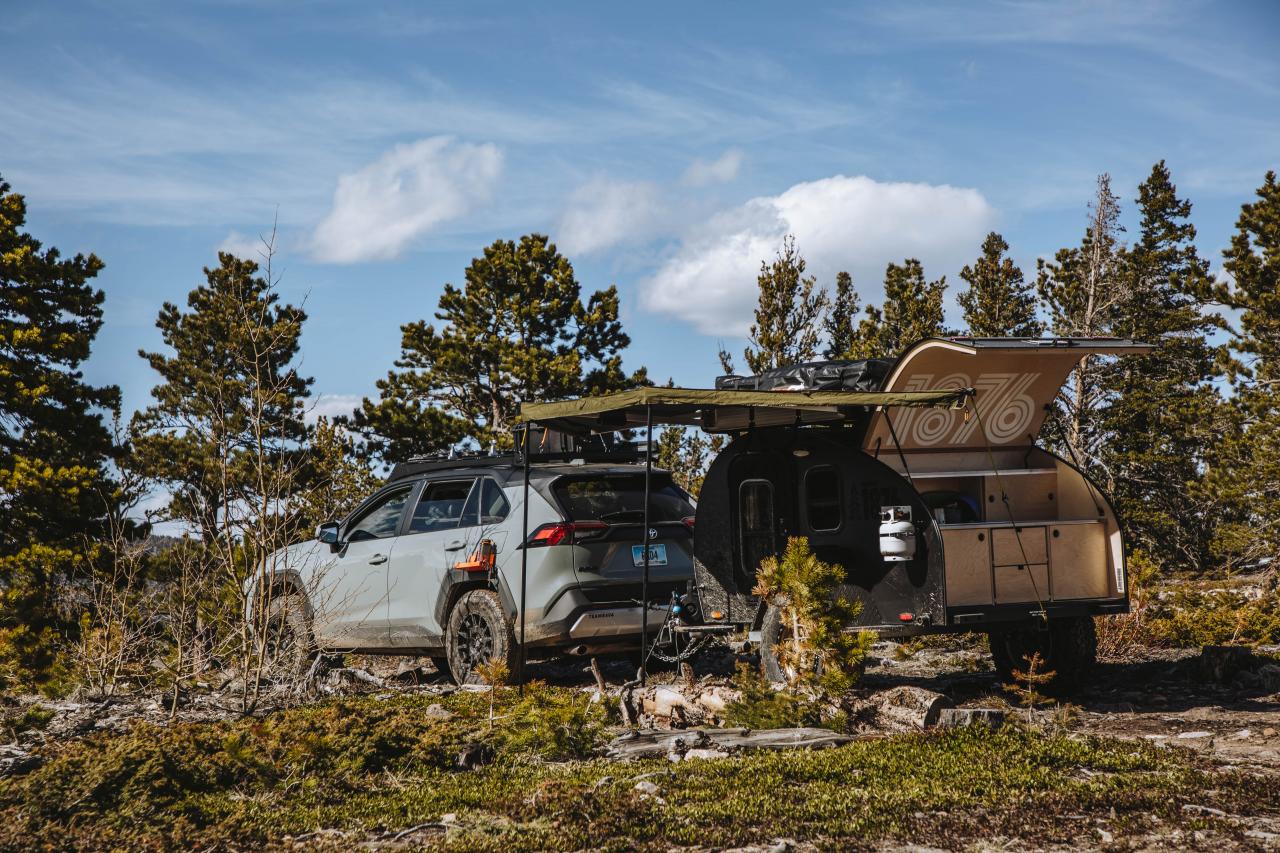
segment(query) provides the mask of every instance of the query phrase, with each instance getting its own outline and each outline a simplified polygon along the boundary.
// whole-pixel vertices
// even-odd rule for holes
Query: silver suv
[[[288,667],[302,667],[315,649],[382,654],[427,655],[459,684],[475,680],[474,666],[493,657],[505,658],[515,673],[518,656],[521,554],[527,548],[525,643],[529,658],[559,653],[596,654],[636,650],[641,629],[641,577],[643,560],[644,468],[633,464],[534,463],[530,469],[528,538],[522,537],[523,468],[509,457],[480,457],[471,459],[413,462],[398,466],[386,484],[341,521],[320,525],[316,540],[278,550],[257,580],[252,602],[268,602],[263,621],[286,652]],[[682,593],[692,579],[694,503],[666,472],[655,470],[650,484],[650,631],[661,625],[673,593]]]

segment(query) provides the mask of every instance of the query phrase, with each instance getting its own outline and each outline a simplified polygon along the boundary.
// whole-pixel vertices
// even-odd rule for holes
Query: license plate
[[[649,547],[649,566],[663,566],[667,565],[667,554],[665,544],[651,544]],[[644,556],[643,545],[633,545],[632,550],[633,564],[638,567],[644,566]]]

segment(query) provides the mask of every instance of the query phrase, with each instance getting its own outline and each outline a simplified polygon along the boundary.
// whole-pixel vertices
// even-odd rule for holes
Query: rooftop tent
[[[834,423],[863,418],[869,406],[962,408],[973,392],[964,388],[941,391],[917,389],[892,393],[851,391],[749,391],[646,387],[613,394],[552,403],[524,403],[521,408],[521,420],[569,433],[609,432],[655,424],[695,426],[709,432],[726,432],[761,426],[813,423]]]
[[[808,362],[782,366],[751,376],[732,375],[718,377],[715,388],[722,390],[782,391],[786,390],[879,391],[885,378],[894,365],[894,359],[874,359],[852,360],[840,359]]]

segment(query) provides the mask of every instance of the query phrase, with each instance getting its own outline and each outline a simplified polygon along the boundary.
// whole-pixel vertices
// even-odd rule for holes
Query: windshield
[[[605,474],[561,478],[554,483],[553,490],[569,521],[597,520],[612,523],[642,523],[644,519],[644,474]],[[651,479],[650,502],[650,521],[654,523],[676,521],[695,514],[695,509],[688,495],[671,481],[670,475],[655,473]]]

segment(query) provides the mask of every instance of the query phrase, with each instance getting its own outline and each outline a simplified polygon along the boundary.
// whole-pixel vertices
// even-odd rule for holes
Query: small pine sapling
[[[489,688],[488,693],[489,702],[488,717],[488,727],[492,732],[494,725],[495,692],[497,688],[505,686],[510,674],[509,665],[503,657],[495,656],[475,666],[475,672]]]
[[[1040,692],[1040,688],[1050,683],[1057,675],[1056,671],[1044,669],[1045,662],[1038,651],[1023,657],[1027,665],[1025,670],[1014,669],[1012,673],[1015,683],[1004,685],[1004,689],[1016,697],[1021,705],[1028,710],[1028,717],[1035,707],[1048,703],[1051,699]]]

